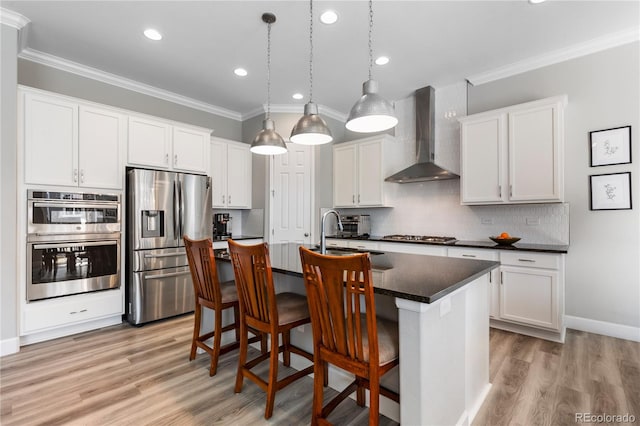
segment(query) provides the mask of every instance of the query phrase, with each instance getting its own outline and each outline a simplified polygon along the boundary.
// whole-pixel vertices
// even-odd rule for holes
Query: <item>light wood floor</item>
[[[264,392],[247,380],[240,395],[233,392],[237,355],[233,352],[222,357],[215,377],[208,377],[208,357],[203,353],[192,362],[188,361],[192,322],[191,315],[136,328],[124,324],[78,335],[23,347],[19,353],[0,358],[0,425],[60,424],[85,425],[209,425],[308,424],[313,390],[311,378],[304,378],[278,393],[273,418],[264,421]],[[492,329],[490,374],[493,387],[473,425],[548,425],[575,424],[574,412],[618,414],[632,413],[640,419],[640,344],[587,333],[569,331],[564,345]],[[367,424],[368,411],[349,399],[334,412],[331,419],[337,425]],[[388,419],[381,418],[381,425],[397,424]],[[336,394],[329,389],[327,398]]]

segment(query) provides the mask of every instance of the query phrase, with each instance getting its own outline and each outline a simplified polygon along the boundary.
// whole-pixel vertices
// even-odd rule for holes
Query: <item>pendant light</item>
[[[395,126],[398,122],[395,114],[393,105],[378,94],[378,82],[372,79],[373,54],[372,45],[373,13],[373,7],[372,0],[369,0],[369,31],[368,36],[369,58],[369,79],[363,83],[363,95],[355,104],[352,108],[345,126],[349,130],[356,132],[366,133],[382,131],[389,129]]]
[[[313,0],[310,0],[310,16],[309,37],[310,43],[309,66],[309,101],[304,107],[304,114],[292,129],[290,140],[295,143],[306,145],[315,145],[329,143],[334,139],[326,123],[318,114],[318,106],[313,101]]]
[[[266,155],[275,155],[287,152],[286,144],[283,139],[275,130],[275,123],[270,117],[270,82],[271,60],[271,26],[276,20],[276,16],[271,13],[263,13],[262,18],[263,22],[267,23],[267,37],[268,41],[267,48],[267,108],[266,117],[263,123],[263,128],[255,137],[251,145],[250,151],[257,154]]]

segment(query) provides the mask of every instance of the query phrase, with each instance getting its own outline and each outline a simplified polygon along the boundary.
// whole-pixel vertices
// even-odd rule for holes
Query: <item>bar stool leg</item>
[[[270,366],[269,379],[267,391],[267,400],[265,412],[265,419],[269,419],[272,415],[273,411],[277,386],[278,360],[279,337],[276,332],[275,337],[272,333],[271,340]]]
[[[202,308],[200,304],[196,301],[195,309],[194,322],[194,328],[191,349],[189,361],[195,359],[197,347],[196,343],[200,335],[201,313]]]

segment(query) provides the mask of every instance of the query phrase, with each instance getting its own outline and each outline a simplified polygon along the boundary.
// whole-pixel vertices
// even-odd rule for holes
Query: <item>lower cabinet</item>
[[[38,301],[25,304],[22,309],[21,326],[21,336],[48,331],[58,328],[115,316],[121,316],[123,312],[123,294],[121,289],[115,289]]]
[[[490,318],[499,318],[500,314],[500,270],[498,268],[492,270],[489,276],[489,289],[488,293],[489,299],[489,310]],[[448,248],[448,256],[458,258],[495,261],[499,261],[499,254],[496,250],[491,250],[467,248]]]

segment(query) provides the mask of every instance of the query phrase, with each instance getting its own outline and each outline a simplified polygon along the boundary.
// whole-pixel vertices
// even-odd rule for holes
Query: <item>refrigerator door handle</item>
[[[179,218],[180,232],[179,237],[181,241],[183,241],[184,225],[184,219],[183,215],[184,210],[183,187],[184,183],[181,181],[178,182],[179,196]]]
[[[173,192],[173,208],[174,212],[173,216],[173,225],[174,237],[179,240],[181,240],[180,235],[180,223],[179,200],[179,192],[178,188],[179,182],[174,181]]]

